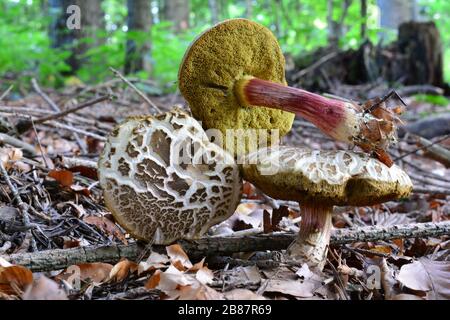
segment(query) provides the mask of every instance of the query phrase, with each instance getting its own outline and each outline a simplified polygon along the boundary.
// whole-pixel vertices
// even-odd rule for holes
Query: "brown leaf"
[[[33,282],[31,286],[30,285],[22,296],[22,300],[68,300],[66,293],[60,288],[56,282],[42,275]]]
[[[156,269],[160,269],[166,267],[166,264],[170,261],[168,257],[165,255],[160,254],[156,252],[152,251],[149,257],[148,257],[146,261],[142,261],[139,263],[138,270],[138,275],[142,274],[143,272],[152,271]]]
[[[269,280],[267,285],[264,291],[267,292],[274,292],[281,293],[289,295],[296,297],[306,298],[314,296],[314,291],[321,285],[320,282],[318,284],[311,281],[299,282],[301,281],[283,280]]]
[[[170,260],[173,265],[177,264],[177,266],[182,268],[183,270],[178,269],[181,271],[192,268],[193,266],[189,259],[189,258],[185,252],[179,244],[173,244],[175,245],[168,246],[166,247],[167,255],[169,256]],[[179,261],[178,263],[176,262]]]
[[[236,289],[229,291],[224,294],[226,300],[266,300],[266,298],[260,295],[258,295],[250,290],[246,289]]]
[[[205,284],[210,284],[213,282],[214,276],[213,272],[208,268],[205,266],[204,266],[196,272],[195,278],[201,283],[207,285]]]
[[[102,216],[84,216],[82,220],[89,224],[94,225],[108,234],[113,236],[120,240],[125,244],[129,244],[128,243],[125,237],[125,236],[120,229],[115,223],[108,219]]]
[[[68,170],[75,173],[80,173],[80,175],[87,177],[94,180],[98,180],[97,170],[95,168],[79,165],[81,166],[74,166],[69,168]]]
[[[73,183],[73,174],[71,171],[65,170],[52,170],[48,173],[48,177],[50,177],[54,179],[62,186],[66,187],[70,187]]]
[[[181,300],[224,300],[224,295],[211,288],[198,282],[191,285],[180,287],[178,299]]]
[[[137,271],[138,267],[138,264],[127,259],[124,259],[116,264],[111,270],[110,274],[109,275],[109,279],[113,281],[120,282],[127,278],[128,275],[133,273]]]
[[[413,290],[427,292],[428,299],[449,300],[450,298],[450,262],[446,261],[434,261],[426,258],[422,258],[410,264],[404,265],[401,268],[397,279],[405,286]]]
[[[159,285],[161,276],[161,272],[160,270],[156,270],[154,274],[149,278],[145,285],[145,288],[151,290],[149,289],[154,289]]]
[[[17,266],[13,265],[8,267],[0,267],[0,292],[10,295],[17,295],[22,293],[26,288],[29,285],[33,282],[33,276],[32,272],[28,269],[22,266]]]
[[[270,214],[267,210],[264,210],[263,213],[263,232],[265,233],[269,233],[273,232],[272,224]]]
[[[56,276],[55,279],[68,281],[70,285],[74,284],[69,282],[71,281],[73,282],[79,280],[87,282],[102,283],[108,280],[110,274],[113,267],[111,264],[103,263],[84,263],[70,266],[61,273]]]

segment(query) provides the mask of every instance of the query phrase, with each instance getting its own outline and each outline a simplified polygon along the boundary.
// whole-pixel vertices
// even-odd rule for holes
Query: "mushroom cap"
[[[259,24],[246,19],[230,19],[222,22],[207,30],[194,40],[186,52],[180,66],[178,77],[180,91],[188,102],[194,117],[202,122],[203,126],[208,129],[219,129],[225,138],[227,129],[279,129],[279,137],[283,136],[288,133],[291,128],[295,114],[271,108],[242,106],[234,92],[234,85],[237,80],[250,76],[279,83],[286,84],[285,77],[285,60],[276,38],[269,29]],[[268,145],[272,144],[269,139]]]
[[[247,156],[242,169],[244,178],[253,183],[264,192],[273,198],[287,200],[295,200],[306,204],[311,203],[327,205],[353,205],[358,206],[371,205],[405,197],[409,195],[412,190],[412,183],[408,175],[399,167],[394,165],[390,168],[378,160],[370,157],[366,154],[347,151],[326,151],[312,150],[305,148],[298,148],[281,146],[261,149]]]
[[[198,122],[181,110],[176,109],[169,112],[153,116],[130,117],[114,129],[108,138],[98,164],[99,181],[104,191],[105,202],[119,224],[137,239],[152,241],[156,244],[168,244],[179,239],[195,239],[204,234],[211,226],[220,222],[232,215],[240,200],[242,182],[234,158],[209,140]]]

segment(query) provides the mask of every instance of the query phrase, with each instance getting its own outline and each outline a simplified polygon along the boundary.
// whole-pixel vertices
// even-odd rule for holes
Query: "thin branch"
[[[0,96],[0,101],[2,100],[7,96],[14,86],[15,85],[10,85],[6,91]]]
[[[32,85],[34,89],[44,100],[52,109],[52,110],[56,112],[60,112],[60,108],[59,107],[46,93],[42,91],[38,84],[36,79],[34,77],[31,81]]]
[[[49,120],[54,120],[65,116],[71,113],[77,112],[78,111],[82,109],[104,101],[110,99],[110,96],[101,96],[103,97],[96,98],[74,107],[51,115],[36,119],[34,122],[36,124],[40,124],[45,122]]]
[[[25,266],[34,271],[38,271],[62,269],[74,264],[89,262],[106,262],[113,263],[125,258],[135,261],[140,255],[145,246],[134,243],[129,245],[116,244],[110,245],[99,245],[79,247],[71,249],[59,249],[30,253],[13,254],[0,256],[11,263]],[[241,237],[208,237],[197,240],[182,240],[178,242],[191,258],[199,258],[207,256],[229,255],[236,252],[250,252],[270,250],[274,251],[286,249],[297,236],[291,233],[274,233],[269,234]],[[400,238],[431,237],[436,237],[444,235],[450,235],[450,220],[438,223],[423,223],[406,225],[382,226],[374,226],[352,229],[336,229],[331,237],[331,245],[340,245],[348,243],[395,239]],[[153,245],[154,250],[165,252],[165,247]]]
[[[147,96],[143,93],[133,84],[127,79],[117,70],[112,67],[110,67],[110,70],[118,77],[134,90],[148,105],[154,108],[157,112],[161,112],[161,111]]]

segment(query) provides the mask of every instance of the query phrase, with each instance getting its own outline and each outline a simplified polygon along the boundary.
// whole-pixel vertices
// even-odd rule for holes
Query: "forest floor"
[[[450,299],[449,225],[450,213],[450,170],[448,164],[431,150],[422,150],[417,136],[405,134],[390,152],[396,163],[407,171],[414,183],[414,191],[409,199],[367,207],[338,207],[333,219],[335,230],[349,230],[352,236],[346,240],[336,234],[330,248],[327,263],[322,273],[314,273],[305,265],[295,265],[284,260],[284,250],[298,231],[299,204],[274,200],[262,195],[250,184],[246,182],[241,203],[232,217],[210,231],[207,240],[196,242],[183,241],[169,247],[149,246],[137,242],[118,226],[105,206],[97,178],[96,163],[106,137],[116,123],[127,116],[155,112],[134,90],[117,79],[113,79],[100,85],[67,87],[57,91],[40,87],[35,81],[31,90],[19,96],[2,94],[0,100],[0,158],[2,171],[0,175],[0,298],[9,299],[306,299]],[[332,141],[311,125],[297,118],[293,129],[282,143],[319,149],[347,149],[348,146]],[[422,120],[427,114],[450,113],[450,106],[441,107],[407,98],[408,106],[402,119],[408,124]],[[149,97],[162,110],[167,111],[177,104],[187,107],[179,94]],[[154,84],[150,81],[136,83],[143,93],[150,93]],[[450,148],[450,138],[443,136],[429,139]],[[204,245],[213,244],[218,248],[213,255]],[[373,231],[383,234],[377,238],[370,238]],[[75,110],[87,102],[87,107]]]

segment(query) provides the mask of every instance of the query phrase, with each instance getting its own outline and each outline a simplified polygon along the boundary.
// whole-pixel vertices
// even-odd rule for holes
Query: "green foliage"
[[[96,33],[96,39],[86,39],[82,41],[98,43],[84,54],[85,62],[75,76],[88,83],[100,82],[111,76],[108,66],[121,70],[124,66],[126,43],[128,39],[134,39],[139,46],[150,40],[151,48],[147,55],[151,62],[152,68],[151,74],[139,71],[135,76],[154,79],[171,91],[176,88],[177,70],[185,50],[198,33],[211,26],[211,9],[205,0],[190,0],[190,29],[180,33],[174,33],[169,22],[164,21],[164,17],[157,7],[162,1],[152,1],[153,25],[150,32],[127,32],[127,9],[125,0],[102,0],[102,7],[105,12],[106,31]],[[13,74],[26,81],[30,76],[38,77],[44,85],[63,85],[64,75],[70,68],[65,62],[71,53],[67,51],[51,49],[48,34],[50,20],[48,13],[42,6],[47,1],[15,0],[2,0],[0,6],[0,74]],[[307,53],[327,44],[329,34],[327,1],[309,0],[276,0],[252,1],[251,13],[246,6],[249,2],[244,0],[232,1],[216,0],[219,20],[240,17],[250,18],[270,28],[280,41],[283,51],[294,55]],[[365,22],[361,15],[361,1],[353,0],[343,21],[344,31],[338,44],[343,48],[357,48],[361,43],[361,24],[366,23],[368,39],[377,43],[380,31],[378,27],[379,13],[375,0],[368,0],[368,16]],[[445,78],[450,82],[450,4],[448,0],[418,0],[423,15],[435,21],[440,30],[445,50]],[[343,0],[334,0],[332,19],[339,22],[343,13]]]
[[[415,95],[414,98],[415,100],[420,102],[424,102],[435,105],[440,106],[446,107],[450,105],[450,100],[443,96],[436,95],[418,94],[420,95]]]
[[[28,7],[18,3],[4,3],[3,8],[0,12],[0,74],[6,74],[10,73],[17,76],[21,79],[25,79],[31,76],[37,76],[45,85],[55,85],[62,82],[62,73],[71,69],[64,61],[70,54],[70,52],[53,49],[50,48],[50,42],[47,34],[48,18],[43,17],[33,6]],[[35,19],[29,19],[26,18],[29,13],[35,14]]]

